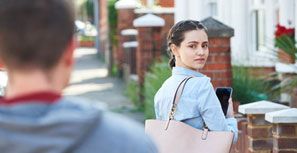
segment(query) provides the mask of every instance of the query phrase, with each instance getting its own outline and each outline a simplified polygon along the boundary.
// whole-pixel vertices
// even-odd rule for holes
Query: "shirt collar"
[[[8,98],[3,97],[1,98],[0,96],[0,105],[10,105],[24,103],[33,103],[31,102],[38,103],[50,104],[54,103],[61,98],[61,94],[50,91],[39,91],[41,92],[29,93],[31,94],[22,95],[7,99]]]
[[[173,67],[172,71],[172,75],[178,75],[193,76],[200,77],[204,77],[205,75],[199,72],[192,70],[182,67]]]

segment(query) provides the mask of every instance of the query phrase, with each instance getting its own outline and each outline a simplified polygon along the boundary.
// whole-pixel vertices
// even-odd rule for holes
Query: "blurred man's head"
[[[67,0],[0,0],[0,57],[7,69],[19,70],[32,69],[36,69],[49,70],[56,66],[63,55],[67,50],[72,41],[74,29],[74,14],[71,6]]]
[[[24,94],[24,92],[34,92],[40,90],[53,90],[60,92],[68,84],[71,70],[73,64],[73,60],[72,56],[75,45],[73,37],[74,29],[74,14],[70,0],[0,0],[0,63],[3,63],[8,73],[8,83],[6,96],[11,96],[19,94]]]

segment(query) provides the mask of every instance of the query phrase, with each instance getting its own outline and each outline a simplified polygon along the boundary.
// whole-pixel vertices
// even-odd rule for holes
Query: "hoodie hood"
[[[32,103],[20,104],[9,106],[0,106],[0,146],[1,152],[10,153],[15,153],[19,152],[24,153],[62,153],[71,152],[77,148],[88,136],[88,135],[100,121],[102,112],[89,104],[85,104],[76,100],[75,104],[71,98],[63,98],[53,104]]]

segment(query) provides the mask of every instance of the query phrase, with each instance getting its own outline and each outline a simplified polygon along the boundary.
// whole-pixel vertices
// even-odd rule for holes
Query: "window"
[[[209,5],[209,12],[210,16],[215,17],[219,16],[218,15],[218,11],[217,2],[216,0],[209,0],[208,7]]]
[[[253,0],[253,4],[252,21],[253,26],[252,27],[253,34],[252,35],[252,39],[254,46],[253,44],[253,49],[257,51],[260,51],[265,49],[266,40],[265,27],[265,13],[264,0]]]

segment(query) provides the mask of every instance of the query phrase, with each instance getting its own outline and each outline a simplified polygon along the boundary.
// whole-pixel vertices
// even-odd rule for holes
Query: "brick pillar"
[[[129,41],[131,42],[127,42],[123,43],[123,45],[125,56],[123,67],[124,76],[124,80],[127,82],[131,81],[130,80],[130,76],[136,74],[136,65],[137,67],[136,58],[136,52],[138,44],[137,41]]]
[[[211,17],[210,17],[200,21],[207,27],[208,31],[209,45],[209,56],[206,63],[205,67],[203,68],[201,72],[205,74],[209,77],[211,78],[213,86],[215,87],[219,87],[227,86],[232,87],[232,77],[231,56],[231,49],[230,38],[235,35],[234,34],[234,30],[226,25],[216,20]]]
[[[129,64],[128,67],[132,66],[131,62],[135,62],[134,66],[136,66],[136,61],[134,57],[134,53],[136,57],[136,51],[137,45],[135,45],[136,37],[138,33],[139,32],[135,29],[125,29],[121,31],[122,39],[123,37],[123,45],[122,43],[123,49],[123,63],[125,64]],[[124,72],[125,74],[125,70],[124,68]],[[136,73],[136,69],[134,72]],[[127,67],[127,65],[126,66],[123,67]],[[132,60],[134,61],[131,61]]]
[[[243,114],[247,114],[248,122],[247,130],[248,140],[248,152],[251,153],[271,153],[271,152],[273,148],[272,129],[272,124],[266,121],[265,120],[265,113],[276,111],[289,108],[287,106],[266,101],[258,101],[260,102],[256,102],[239,106],[239,112]]]
[[[121,31],[125,29],[132,29],[133,27],[133,21],[135,17],[134,9],[138,6],[138,3],[136,1],[132,0],[118,0],[120,1],[116,2],[115,6],[118,11],[118,15],[117,22],[118,23],[117,28],[118,47],[117,56],[117,57],[116,61],[121,74],[122,72],[122,65],[124,61],[124,51],[122,45],[124,42],[124,40],[121,34]]]
[[[293,90],[289,89],[290,87],[285,88],[285,86],[282,85],[284,85],[289,83],[286,81],[296,79],[297,76],[296,67],[294,64],[278,63],[276,63],[275,66],[275,71],[278,72],[278,78],[280,82],[281,80],[281,85],[283,86],[283,89],[281,90],[280,99],[280,103],[288,104],[290,107],[294,107],[297,108],[297,87],[293,87]]]
[[[144,77],[145,71],[147,71],[149,67],[152,63],[154,58],[160,57],[161,55],[161,29],[165,24],[165,20],[157,16],[151,14],[147,14],[134,20],[134,26],[137,28],[138,32],[137,39],[138,45],[136,54],[137,62],[136,60],[137,65],[137,69],[138,79],[139,84],[142,85],[144,81]]]
[[[274,112],[268,113],[265,114],[265,119],[269,122],[273,124],[273,153],[296,153],[297,151],[297,108],[292,108],[288,109]]]

